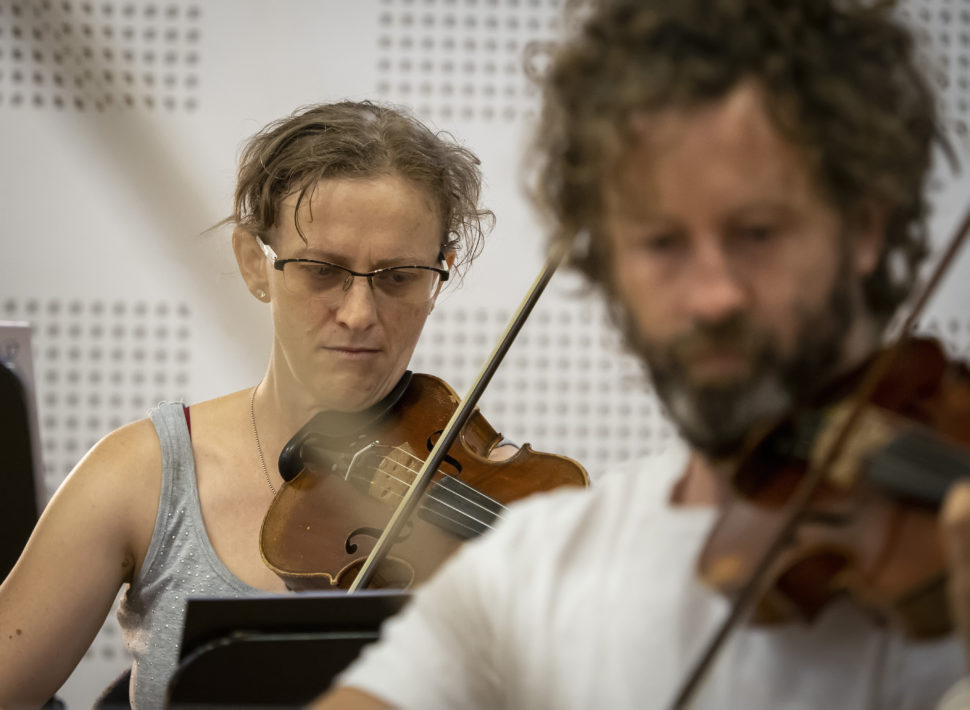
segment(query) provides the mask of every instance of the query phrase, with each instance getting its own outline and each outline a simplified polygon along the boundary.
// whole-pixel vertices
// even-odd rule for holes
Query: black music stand
[[[381,623],[405,606],[411,595],[398,591],[365,591],[352,594],[341,592],[302,593],[289,595],[269,595],[243,599],[190,598],[187,605],[179,664],[168,685],[166,707],[197,710],[204,708],[278,708],[303,707],[328,688],[335,677],[355,659],[363,647],[378,638]]]
[[[34,528],[46,498],[39,452],[39,439],[36,414],[29,324],[21,322],[0,322],[0,448],[3,452],[0,475],[3,493],[0,497],[0,582],[10,572]]]

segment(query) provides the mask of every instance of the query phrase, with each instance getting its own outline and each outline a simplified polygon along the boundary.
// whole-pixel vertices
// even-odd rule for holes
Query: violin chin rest
[[[303,463],[300,451],[302,442],[298,441],[295,436],[284,447],[279,457],[278,464],[279,472],[284,481],[288,482],[293,480],[300,472],[303,468]]]

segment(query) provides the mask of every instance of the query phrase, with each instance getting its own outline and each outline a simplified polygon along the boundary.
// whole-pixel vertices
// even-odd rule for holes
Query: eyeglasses
[[[442,268],[420,265],[392,266],[368,272],[357,272],[346,267],[319,260],[297,258],[291,259],[279,259],[272,248],[257,236],[256,240],[263,252],[272,263],[274,268],[282,273],[285,287],[290,293],[302,297],[327,300],[331,305],[336,305],[351,287],[356,276],[366,278],[376,298],[400,304],[421,305],[428,303],[435,295],[440,284],[448,280],[449,272]]]

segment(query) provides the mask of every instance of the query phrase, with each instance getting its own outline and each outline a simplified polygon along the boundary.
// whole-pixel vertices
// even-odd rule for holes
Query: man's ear
[[[266,302],[270,301],[270,292],[267,274],[268,260],[260,248],[255,235],[243,227],[238,226],[233,230],[232,241],[233,249],[241,275],[249,291],[260,300]]]
[[[852,250],[852,264],[857,275],[864,278],[868,276],[876,269],[886,245],[886,232],[889,209],[885,204],[872,200],[863,200],[853,211],[851,218]]]

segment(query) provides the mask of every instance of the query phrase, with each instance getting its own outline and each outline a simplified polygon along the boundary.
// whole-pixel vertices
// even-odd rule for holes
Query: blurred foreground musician
[[[647,365],[655,387],[690,448],[608,477],[591,491],[554,493],[524,504],[492,533],[466,547],[424,589],[316,708],[653,708],[669,703],[702,647],[727,611],[727,601],[698,581],[696,560],[727,489],[726,476],[747,433],[781,415],[818,383],[851,369],[878,348],[883,327],[909,293],[926,250],[924,185],[937,132],[931,92],[914,65],[914,38],[886,11],[861,2],[809,0],[619,0],[596,7],[580,36],[561,47],[548,76],[538,158],[542,166],[540,192],[558,222],[558,240],[588,234],[588,249],[573,262],[608,298],[629,346]],[[724,648],[693,708],[888,708],[914,710],[934,707],[965,672],[964,645],[958,633],[916,642],[844,598],[826,607],[813,622],[741,627]],[[942,527],[951,555],[950,578],[957,621],[968,612],[968,490],[958,484],[947,497]]]

